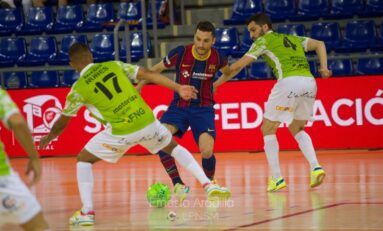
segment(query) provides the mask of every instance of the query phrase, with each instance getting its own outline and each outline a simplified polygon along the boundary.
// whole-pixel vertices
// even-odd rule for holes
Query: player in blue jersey
[[[194,36],[194,43],[173,48],[163,60],[150,69],[156,72],[161,72],[167,68],[176,67],[176,82],[182,85],[188,84],[194,86],[198,91],[198,98],[184,101],[175,91],[174,97],[168,109],[163,115],[160,120],[173,134],[181,138],[190,126],[195,141],[198,145],[202,156],[202,163],[203,169],[207,176],[212,180],[214,179],[216,160],[213,151],[216,133],[215,130],[215,114],[213,94],[213,83],[215,74],[219,70],[223,73],[229,74],[229,69],[227,63],[227,58],[216,49],[212,47],[215,41],[215,28],[211,22],[205,21],[198,22]],[[185,198],[190,189],[182,181],[175,163],[174,158],[160,151],[159,154],[161,161],[175,186],[174,191],[181,202]],[[138,89],[141,89],[145,82],[138,84]]]

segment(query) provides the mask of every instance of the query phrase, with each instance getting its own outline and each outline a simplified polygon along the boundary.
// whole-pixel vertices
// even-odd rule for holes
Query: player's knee
[[[213,153],[213,150],[210,148],[205,148],[200,150],[202,158],[203,158],[207,159],[211,157]]]
[[[293,123],[289,125],[288,128],[291,134],[295,136],[297,133],[304,130],[304,126],[302,125],[300,125],[294,124]]]
[[[164,148],[161,150],[164,152],[170,155],[171,155],[171,154],[174,149],[178,144],[173,138],[170,143]]]
[[[271,123],[265,122],[264,122],[261,127],[262,134],[265,136],[266,135],[275,134],[278,127],[278,126],[275,125]]]

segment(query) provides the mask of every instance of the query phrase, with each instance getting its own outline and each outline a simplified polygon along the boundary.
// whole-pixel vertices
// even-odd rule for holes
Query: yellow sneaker
[[[320,185],[323,181],[325,177],[326,173],[325,172],[322,168],[321,166],[317,166],[311,171],[311,175],[310,186],[312,187],[316,187]]]
[[[94,211],[91,211],[86,214],[84,214],[80,209],[76,211],[69,220],[69,224],[72,225],[86,226],[90,226],[94,225],[95,221],[95,215]]]
[[[177,183],[174,188],[174,192],[179,202],[182,203],[183,201],[186,197],[190,190],[189,187],[179,183]]]
[[[276,180],[278,181],[274,181],[272,177],[270,177],[268,184],[268,186],[267,191],[269,192],[273,192],[281,189],[286,187],[286,183],[284,179],[284,178],[281,177]]]
[[[205,189],[206,194],[207,192],[207,197],[209,201],[223,201],[228,199],[231,197],[231,193],[229,189],[224,187],[222,187],[215,183],[212,182],[206,186]]]

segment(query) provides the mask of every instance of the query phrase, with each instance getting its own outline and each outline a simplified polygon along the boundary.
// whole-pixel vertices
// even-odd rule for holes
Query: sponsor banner
[[[383,148],[383,76],[367,76],[363,77],[355,77],[323,79],[317,79],[318,87],[318,93],[314,108],[315,121],[307,123],[306,130],[310,135],[316,148]],[[267,81],[252,81],[230,82],[223,85],[217,90],[215,97],[216,102],[215,113],[217,136],[215,148],[216,152],[235,151],[263,151],[263,138],[260,130],[265,102],[276,80]],[[10,90],[9,93],[19,107],[26,119],[33,134],[33,138],[37,147],[41,137],[47,134],[59,116],[64,105],[69,88],[57,88],[53,89],[36,89]],[[91,137],[103,129],[103,125],[91,116],[88,110],[82,109],[60,136],[49,145],[46,150],[39,150],[43,156],[69,155],[77,154]],[[166,109],[172,98],[173,93],[167,89],[158,86],[150,85],[143,89],[142,94],[153,110],[158,119]],[[7,152],[12,156],[24,156],[25,154],[15,140],[14,134],[1,127],[1,136]],[[282,124],[277,133],[281,149],[298,149],[295,139],[290,135],[286,125]],[[179,142],[193,152],[198,152],[198,148],[189,130]],[[128,153],[149,153],[141,147],[135,147]]]

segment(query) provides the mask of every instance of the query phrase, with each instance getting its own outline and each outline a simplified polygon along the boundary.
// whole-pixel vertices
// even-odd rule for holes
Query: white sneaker
[[[80,209],[76,211],[69,220],[69,224],[71,225],[90,226],[94,225],[95,221],[95,212],[93,211],[91,211],[86,214],[84,214]]]
[[[207,194],[208,200],[215,201],[220,200],[218,201],[223,201],[228,199],[231,197],[231,193],[229,189],[224,187],[222,187],[217,184],[212,182],[205,187],[205,191]]]
[[[176,194],[176,198],[177,197],[179,202],[182,203],[185,198],[186,198],[188,193],[189,193],[190,189],[189,187],[179,183],[177,183],[174,188],[174,193]]]

